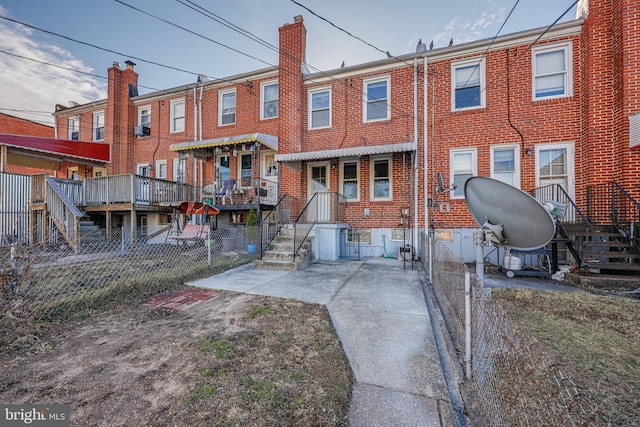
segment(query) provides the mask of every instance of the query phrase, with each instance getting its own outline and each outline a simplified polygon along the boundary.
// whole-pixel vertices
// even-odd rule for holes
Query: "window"
[[[79,118],[77,117],[71,117],[73,118],[69,118],[68,125],[68,139],[73,140],[79,140]]]
[[[261,95],[262,103],[261,118],[265,119],[278,117],[279,86],[277,82],[268,82],[261,85]]]
[[[341,194],[349,201],[359,201],[359,160],[346,160],[341,163],[341,175],[342,180],[341,185]]]
[[[158,178],[163,179],[167,179],[167,161],[165,160],[157,160],[156,163],[156,170],[155,177]]]
[[[236,121],[236,93],[235,89],[231,89],[233,90],[221,91],[219,95],[219,125],[225,125],[234,124]]]
[[[264,163],[264,177],[278,177],[277,163],[275,160],[275,153],[265,153],[263,156],[264,160],[263,165]]]
[[[371,177],[371,187],[372,189],[371,200],[391,200],[391,158],[371,158],[371,165],[372,170]]]
[[[464,198],[464,185],[467,180],[477,174],[477,153],[475,149],[464,149],[462,150],[452,150],[450,159],[451,165],[451,171],[450,182],[456,185],[456,189],[450,192],[451,198],[454,199]]]
[[[519,146],[515,145],[500,145],[491,147],[491,177],[498,180],[518,188],[520,187],[519,170],[520,170],[519,161]]]
[[[537,165],[536,170],[537,186],[540,187],[548,185],[557,184],[561,186],[567,193],[570,197],[574,197],[574,176],[573,147],[573,143],[560,143],[556,144],[536,144],[536,159]]]
[[[331,127],[331,90],[327,88],[317,89],[309,92],[309,103],[310,107],[309,114],[309,128],[312,129]]]
[[[140,107],[138,110],[138,124],[142,126],[145,126],[150,127],[151,125],[151,107],[149,106],[143,106],[145,107]]]
[[[184,183],[185,179],[184,170],[184,160],[182,160],[178,158],[174,159],[173,160],[173,175],[174,179],[173,180],[180,183]]]
[[[241,176],[241,187],[251,187],[252,170],[252,166],[253,154],[251,153],[249,154],[242,154],[240,157],[241,166],[240,170]]]
[[[371,228],[346,228],[347,233],[346,238],[347,243],[362,243],[371,244]]]
[[[230,156],[228,155],[222,155],[220,158],[219,177],[220,183],[224,182],[226,180],[230,179]]]
[[[138,164],[137,167],[137,174],[143,176],[149,176],[150,174],[150,165],[147,163],[143,164]]]
[[[104,128],[105,124],[104,119],[104,112],[95,112],[93,119],[93,131],[94,141],[104,140],[105,129]]]
[[[185,126],[185,103],[184,98],[180,100],[175,100],[171,101],[170,108],[170,133],[184,132]]]
[[[452,105],[454,111],[459,110],[475,108],[483,108],[485,105],[485,63],[484,59],[475,59],[452,63]]]
[[[539,47],[532,50],[533,60],[533,74],[534,78],[533,87],[533,100],[563,97],[572,95],[572,64],[571,60],[572,54],[571,44],[565,44],[560,46],[556,45],[548,47]]]
[[[389,119],[390,115],[388,106],[390,97],[390,80],[388,76],[383,78],[369,79],[364,81],[364,91],[365,97],[363,109],[364,111],[364,117],[364,122]]]

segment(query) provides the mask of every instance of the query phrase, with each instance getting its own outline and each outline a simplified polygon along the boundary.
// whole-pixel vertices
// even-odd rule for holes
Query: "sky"
[[[573,0],[234,0],[0,0],[0,112],[53,126],[52,114],[56,104],[68,105],[70,100],[81,104],[106,98],[107,70],[115,61],[123,65],[129,59],[136,63],[140,94],[195,83],[199,74],[215,78],[223,78],[277,65],[277,52],[245,36],[249,33],[273,46],[278,46],[278,28],[286,23],[293,23],[293,16],[302,15],[307,31],[307,62],[312,72],[336,70],[344,62],[348,66],[386,58],[387,51],[396,56],[414,52],[420,39],[428,45],[433,40],[435,48],[447,46],[451,38],[457,43],[492,38],[500,31],[501,35],[552,25],[575,1]],[[574,6],[559,22],[575,19]],[[215,21],[210,13],[215,14],[225,25]],[[36,27],[31,29],[13,21]]]

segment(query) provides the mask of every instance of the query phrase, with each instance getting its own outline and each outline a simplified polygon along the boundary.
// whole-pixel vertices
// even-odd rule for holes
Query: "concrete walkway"
[[[370,258],[364,261],[318,262],[301,271],[279,271],[260,269],[247,265],[214,276],[188,283],[192,286],[295,299],[311,303],[326,305],[355,377],[349,420],[352,427],[452,426],[456,424],[447,390],[421,285],[418,270],[404,269],[402,261],[382,258]]]

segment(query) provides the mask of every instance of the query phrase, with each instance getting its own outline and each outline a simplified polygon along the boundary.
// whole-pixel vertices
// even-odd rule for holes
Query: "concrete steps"
[[[293,229],[283,228],[278,236],[277,235],[266,250],[262,252],[262,259],[253,262],[257,267],[261,268],[292,271],[304,269],[310,264],[311,256],[311,245],[308,236],[303,244],[295,259],[293,259],[294,243]]]

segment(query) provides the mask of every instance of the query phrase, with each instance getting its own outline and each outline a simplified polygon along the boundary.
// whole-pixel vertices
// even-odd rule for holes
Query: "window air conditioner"
[[[141,125],[139,126],[135,126],[134,129],[134,134],[137,136],[149,136],[150,134],[150,127],[145,125]]]

